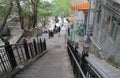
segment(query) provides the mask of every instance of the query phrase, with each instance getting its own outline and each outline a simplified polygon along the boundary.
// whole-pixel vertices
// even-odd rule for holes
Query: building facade
[[[120,65],[120,1],[118,0],[96,0],[96,8],[94,20],[93,30],[93,34],[91,38],[91,43],[90,48],[91,46],[91,52],[92,52],[102,57],[104,57],[104,58],[109,60],[110,59],[114,61],[116,63]]]

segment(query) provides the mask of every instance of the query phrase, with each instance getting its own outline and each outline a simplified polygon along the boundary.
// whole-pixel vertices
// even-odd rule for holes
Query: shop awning
[[[85,3],[73,6],[72,7],[73,11],[80,10],[88,10],[89,8],[89,4],[90,6],[89,1],[88,1],[86,2]]]

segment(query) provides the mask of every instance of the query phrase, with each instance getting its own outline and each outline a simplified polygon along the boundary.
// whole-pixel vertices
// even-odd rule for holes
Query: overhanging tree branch
[[[6,24],[8,18],[11,13],[13,6],[13,0],[11,0],[9,4],[10,4],[10,6],[7,12],[6,13],[5,17],[0,27],[0,31],[3,29]]]
[[[31,2],[34,6],[34,3],[35,5],[34,0],[31,0]]]

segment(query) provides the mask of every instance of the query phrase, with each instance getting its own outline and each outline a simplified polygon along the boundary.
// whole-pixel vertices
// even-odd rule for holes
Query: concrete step
[[[69,57],[68,55],[65,46],[66,48],[66,44],[64,43],[64,39],[62,34],[61,37],[58,37],[56,36],[50,39],[46,39],[47,41],[47,45],[48,53],[40,59],[39,59],[31,65],[18,74],[17,74],[15,78],[74,78],[73,72],[72,71],[72,67],[70,63]]]

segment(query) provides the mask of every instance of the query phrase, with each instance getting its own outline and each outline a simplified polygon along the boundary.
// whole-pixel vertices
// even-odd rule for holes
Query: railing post
[[[89,45],[85,44],[83,47],[83,50],[81,60],[82,62],[81,67],[85,75],[87,74],[87,63],[88,63],[85,58],[86,57],[90,56],[88,55],[89,49]]]
[[[42,42],[42,53],[44,50],[44,39]]]
[[[26,40],[24,38],[23,42],[24,40],[24,48],[27,60],[31,59],[30,58],[28,47]]]
[[[6,42],[5,40],[5,50],[7,54],[8,58],[9,61],[12,69],[14,69],[17,65],[13,51],[12,47],[7,40]]]
[[[44,50],[48,49],[46,47],[46,41],[44,37]]]
[[[80,61],[77,49],[77,47],[75,47],[75,51],[74,56],[75,54],[76,59],[80,65]]]
[[[32,58],[34,56],[32,48],[32,43],[29,43],[29,47],[31,55]]]
[[[35,52],[36,56],[38,53],[37,52],[37,48],[35,39],[33,39],[33,43]]]
[[[40,38],[40,43],[41,53],[43,50],[42,45],[43,47],[42,42],[42,40]]]
[[[36,44],[38,53],[40,53],[40,46],[38,38],[39,35],[37,33],[37,43]]]

